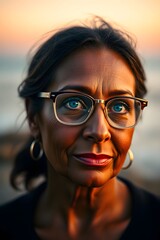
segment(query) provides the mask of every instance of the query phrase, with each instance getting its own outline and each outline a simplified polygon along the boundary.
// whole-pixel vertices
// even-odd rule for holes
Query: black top
[[[38,200],[41,194],[45,190],[46,184],[44,183],[31,192],[12,201],[0,207],[0,240],[37,240],[39,239],[34,230],[33,220],[34,212]],[[128,187],[131,193],[133,203],[132,216],[130,223],[125,231],[122,235],[120,239],[121,240],[160,240],[160,197],[154,195],[142,189],[137,187],[127,180],[121,179]]]

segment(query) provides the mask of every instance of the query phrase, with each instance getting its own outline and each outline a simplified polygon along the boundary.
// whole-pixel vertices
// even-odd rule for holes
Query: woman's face
[[[47,158],[54,170],[78,184],[85,186],[101,186],[107,182],[110,179],[118,174],[125,160],[126,155],[130,146],[134,129],[117,129],[110,126],[105,117],[103,109],[104,105],[101,103],[96,105],[93,113],[86,123],[78,126],[67,126],[57,121],[54,115],[53,108],[51,100],[43,100],[45,101],[43,109],[38,118],[38,122],[44,150]],[[88,94],[96,99],[108,99],[109,97],[120,96],[135,96],[135,79],[130,69],[121,56],[111,50],[105,49],[85,49],[77,52],[68,57],[60,66],[56,72],[56,76],[48,90],[51,91],[74,91]]]

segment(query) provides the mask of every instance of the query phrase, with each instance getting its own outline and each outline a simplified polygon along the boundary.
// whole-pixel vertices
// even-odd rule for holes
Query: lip
[[[93,166],[97,167],[98,166],[102,167],[106,166],[112,161],[113,157],[109,155],[105,154],[100,154],[88,153],[84,153],[82,154],[75,154],[74,156],[76,160],[85,165],[89,166]]]

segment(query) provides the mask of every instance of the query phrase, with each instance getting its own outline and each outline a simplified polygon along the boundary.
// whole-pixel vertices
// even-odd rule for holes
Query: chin
[[[69,177],[71,181],[78,185],[85,187],[101,187],[107,183],[112,177],[113,176],[108,176],[105,174],[101,172],[99,172],[91,171],[90,173],[82,174],[78,173],[80,174],[73,174],[70,176]]]

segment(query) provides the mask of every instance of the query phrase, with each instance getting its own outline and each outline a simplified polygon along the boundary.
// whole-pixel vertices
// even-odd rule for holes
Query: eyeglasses
[[[86,122],[92,114],[94,110],[96,104],[101,103],[99,104],[104,104],[104,113],[107,120],[110,125],[111,126],[118,129],[123,129],[130,128],[134,127],[137,123],[141,115],[142,111],[147,105],[148,101],[143,99],[134,97],[126,96],[117,96],[110,98],[106,100],[100,99],[95,99],[87,94],[83,94],[78,92],[40,92],[38,97],[43,98],[50,98],[53,102],[53,107],[55,116],[58,121],[63,124],[68,125],[80,125]]]

